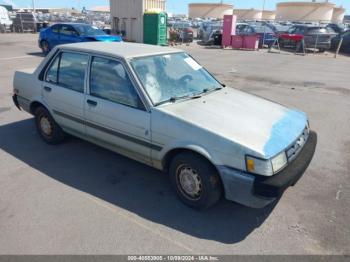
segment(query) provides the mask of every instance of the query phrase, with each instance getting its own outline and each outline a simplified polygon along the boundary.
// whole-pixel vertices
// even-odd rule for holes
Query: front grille
[[[293,144],[288,148],[286,152],[287,156],[288,162],[290,162],[295,158],[296,158],[299,153],[305,144],[309,136],[309,128],[307,127],[306,126],[303,132]]]

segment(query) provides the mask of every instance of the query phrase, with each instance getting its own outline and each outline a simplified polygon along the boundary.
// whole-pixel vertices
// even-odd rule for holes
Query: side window
[[[297,34],[304,34],[305,33],[305,29],[302,27],[297,27],[294,33]]]
[[[47,72],[45,81],[46,81],[50,83],[57,84],[58,82],[58,70],[60,58],[60,55],[58,55],[53,62],[51,66],[48,70]]]
[[[296,31],[296,27],[291,27],[288,31],[289,34],[294,34]]]
[[[245,33],[251,34],[249,33],[254,33],[254,29],[251,27],[246,27],[245,29]]]
[[[94,57],[91,64],[90,81],[90,94],[97,97],[122,104],[137,108],[139,108],[141,104],[139,97],[132,84],[124,67],[121,63],[117,61],[104,58]]]
[[[59,86],[79,92],[84,93],[85,72],[88,62],[88,55],[79,54],[75,53],[64,52],[57,56],[55,60],[50,67],[47,72],[45,81],[53,83]]]
[[[69,25],[62,25],[61,27],[60,34],[68,36],[76,36],[77,34],[76,30],[71,26]]]
[[[56,25],[52,26],[52,32],[55,33],[59,33],[59,25]]]

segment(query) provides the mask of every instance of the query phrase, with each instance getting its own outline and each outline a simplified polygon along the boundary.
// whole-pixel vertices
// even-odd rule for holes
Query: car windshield
[[[188,23],[177,23],[172,26],[176,29],[185,28],[189,28],[190,26],[190,24]]]
[[[88,25],[74,25],[74,27],[78,32],[80,36],[90,36],[103,35],[107,35],[104,31],[92,26]]]
[[[197,97],[198,95],[222,88],[222,85],[191,57],[185,53],[177,53],[171,54],[135,58],[131,60],[131,65],[154,105],[157,105],[168,102],[173,102],[185,98]]]

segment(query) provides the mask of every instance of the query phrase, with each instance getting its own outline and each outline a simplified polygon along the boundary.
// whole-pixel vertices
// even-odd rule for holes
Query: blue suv
[[[40,47],[45,55],[49,53],[49,51],[57,45],[64,44],[83,42],[99,41],[108,42],[122,42],[122,36],[112,36],[107,34],[103,31],[97,28],[90,25],[85,24],[73,23],[59,23],[45,29],[40,32],[39,38],[38,42]]]

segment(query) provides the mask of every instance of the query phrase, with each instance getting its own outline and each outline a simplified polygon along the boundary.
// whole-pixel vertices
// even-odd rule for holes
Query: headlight
[[[278,155],[270,160],[266,160],[253,157],[249,156],[246,156],[246,166],[247,172],[249,172],[255,174],[266,176],[271,176],[273,175],[282,169],[287,165],[287,158],[285,153],[284,151]]]
[[[274,173],[276,173],[286,166],[287,164],[287,159],[286,154],[284,151],[278,155],[271,160],[272,166]]]
[[[266,176],[272,176],[273,174],[273,172],[272,165],[270,160],[265,160],[256,158],[249,156],[247,156],[246,159],[246,167],[248,172],[255,174]]]

